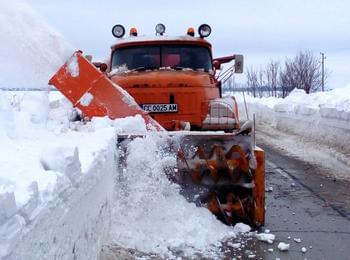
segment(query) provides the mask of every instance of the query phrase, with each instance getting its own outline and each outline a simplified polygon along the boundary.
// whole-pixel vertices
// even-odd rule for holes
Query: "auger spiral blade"
[[[263,197],[261,187],[264,183],[261,178],[256,178],[256,174],[264,174],[261,169],[253,169],[249,166],[257,163],[250,163],[250,160],[255,160],[254,150],[250,146],[250,136],[240,136],[229,139],[225,136],[219,137],[218,135],[213,138],[205,135],[185,137],[180,146],[181,151],[178,155],[178,167],[182,174],[183,186],[186,187],[183,192],[187,198],[192,196],[194,201],[199,205],[206,206],[220,220],[229,225],[233,224],[240,221],[257,226],[263,224],[263,220],[256,221],[255,213],[258,205],[261,213],[261,197]],[[257,197],[259,197],[260,202],[256,203]]]

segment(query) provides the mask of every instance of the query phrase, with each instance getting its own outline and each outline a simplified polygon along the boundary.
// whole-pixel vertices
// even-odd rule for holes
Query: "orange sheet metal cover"
[[[81,51],[77,51],[72,56],[58,71],[50,80],[48,84],[53,85],[69,99],[75,107],[79,108],[84,114],[86,116],[90,118],[107,116],[112,119],[121,118],[129,116],[133,116],[139,114],[144,117],[148,129],[160,131],[164,130],[161,126],[144,111],[139,106],[133,98],[124,90],[110,81],[106,75],[99,70],[83,56]]]

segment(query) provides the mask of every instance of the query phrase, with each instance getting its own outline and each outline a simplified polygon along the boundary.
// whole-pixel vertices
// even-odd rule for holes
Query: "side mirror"
[[[213,66],[216,70],[220,70],[221,68],[221,64],[218,60],[214,60],[213,62]]]
[[[106,63],[98,62],[93,62],[93,65],[98,68],[99,68],[101,72],[105,72],[108,68],[108,65]]]
[[[234,69],[234,73],[243,73],[244,58],[243,55],[236,54],[236,55],[227,56],[225,57],[215,58],[213,61],[213,67],[216,69],[221,69],[221,66],[222,64],[232,62],[230,61],[235,60]],[[226,72],[232,69],[231,68],[226,71]],[[223,73],[224,75],[225,73],[225,72]]]
[[[106,71],[108,67],[106,63],[101,63],[99,69],[100,67],[100,71],[102,72],[105,72]]]
[[[243,73],[244,58],[243,55],[234,55],[235,57],[235,63],[234,67],[235,69],[235,73]]]

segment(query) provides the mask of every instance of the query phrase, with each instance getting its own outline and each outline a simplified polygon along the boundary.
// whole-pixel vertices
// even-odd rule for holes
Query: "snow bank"
[[[48,201],[43,205],[31,205],[31,211],[24,213],[20,208],[17,214],[4,224],[5,232],[16,229],[16,234],[12,235],[7,248],[10,259],[77,259],[96,259],[104,242],[108,239],[111,216],[111,212],[113,184],[113,179],[115,172],[115,160],[113,150],[115,146],[115,142],[109,142],[105,149],[95,151],[95,157],[87,172],[81,172],[78,166],[73,172],[65,172],[59,175],[51,193],[45,194],[38,193],[36,200],[43,197]],[[79,158],[67,157],[73,160],[73,165],[79,165]],[[48,170],[47,174],[53,174],[54,170]],[[70,167],[69,161],[64,167]],[[53,146],[54,154],[58,151]],[[97,137],[91,134],[92,139]]]
[[[307,95],[303,90],[295,89],[286,99],[268,98],[255,99],[251,97],[246,97],[250,114],[256,113],[257,121],[267,123],[281,131],[288,132],[298,135],[307,140],[312,140],[325,145],[336,148],[336,150],[344,154],[350,154],[350,148],[347,144],[350,140],[350,84],[345,87],[336,89],[326,92],[318,92]],[[241,105],[241,118],[245,114],[243,102],[243,97],[240,95],[236,95]]]
[[[2,145],[0,149],[0,256],[11,259],[71,259],[77,257],[83,259],[97,259],[102,244],[108,239],[111,222],[111,210],[117,161],[116,162],[115,128],[106,123],[104,127],[93,122],[86,124],[79,122],[71,122],[72,113],[71,106],[64,100],[54,100],[48,105],[47,92],[22,92],[18,94],[11,92],[0,92],[0,141]]]
[[[176,159],[174,154],[167,154],[167,146],[166,137],[149,135],[144,138],[138,138],[131,142],[127,146],[126,168],[120,172],[115,192],[115,202],[113,215],[112,242],[122,247],[135,249],[144,252],[155,253],[167,258],[173,258],[172,252],[182,252],[189,257],[198,252],[208,256],[214,251],[218,252],[217,247],[223,238],[234,238],[235,234],[233,230],[219,222],[206,208],[198,208],[195,204],[187,202],[185,198],[179,194],[179,187],[168,179],[166,175],[166,168],[175,166]]]
[[[2,36],[0,43],[0,69],[1,73],[0,80],[0,88],[47,88],[47,82],[50,77],[66,60],[72,52],[70,45],[65,40],[62,36],[45,23],[37,13],[27,4],[23,2],[0,1],[0,33]]]

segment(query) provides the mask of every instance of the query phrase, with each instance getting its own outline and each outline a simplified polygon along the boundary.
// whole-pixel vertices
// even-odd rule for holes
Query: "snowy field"
[[[1,75],[0,87],[38,88],[44,91],[0,92],[0,257],[7,259],[98,259],[102,245],[109,243],[171,258],[176,251],[182,251],[184,255],[191,256],[199,253],[210,258],[221,258],[217,251],[223,240],[232,239],[251,229],[242,223],[231,229],[218,221],[206,210],[187,202],[179,193],[179,187],[168,180],[163,169],[176,164],[175,156],[162,151],[166,143],[161,136],[150,133],[129,143],[126,169],[118,168],[120,152],[116,148],[116,137],[118,133],[146,133],[146,125],[140,116],[111,121],[105,118],[96,118],[89,122],[73,121],[77,114],[69,102],[58,93],[48,91],[47,81],[72,52],[72,48],[63,37],[40,19],[30,7],[24,4],[15,4],[0,2],[0,33],[8,38],[0,43],[0,58],[10,62],[0,62]],[[342,89],[307,96],[299,91],[294,92],[284,100],[247,98],[250,113],[255,113],[264,131],[272,129],[288,132],[301,140],[311,140],[333,149],[346,166],[349,162],[350,118],[350,85]],[[260,240],[273,244],[274,234],[252,234]],[[14,46],[19,51],[13,52]]]

